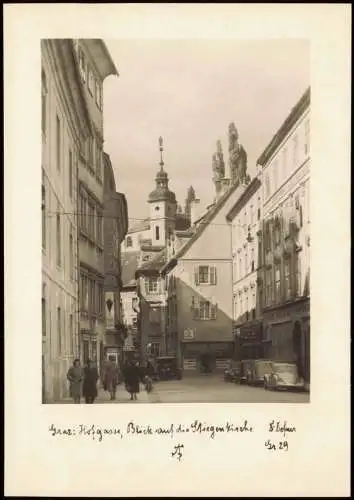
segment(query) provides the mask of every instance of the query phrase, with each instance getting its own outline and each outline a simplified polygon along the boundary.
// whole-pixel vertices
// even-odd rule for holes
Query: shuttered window
[[[198,320],[217,320],[217,304],[214,304],[207,300],[200,298],[192,297],[191,304],[191,308],[193,319]]]
[[[204,266],[197,266],[195,269],[195,283],[197,286],[202,285],[216,285],[217,281],[217,270],[215,266],[206,266],[202,265]]]

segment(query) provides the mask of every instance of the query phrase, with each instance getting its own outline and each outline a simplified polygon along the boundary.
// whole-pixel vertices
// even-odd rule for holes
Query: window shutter
[[[193,298],[193,319],[198,319],[200,318],[199,309],[199,299],[197,298]]]
[[[210,284],[212,285],[216,285],[217,283],[217,270],[215,266],[211,266],[213,267],[210,267]]]
[[[211,304],[210,307],[210,319],[212,320],[216,320],[217,312],[217,304]]]
[[[196,267],[195,268],[195,285],[197,285],[198,287],[199,283],[199,266],[198,266]]]

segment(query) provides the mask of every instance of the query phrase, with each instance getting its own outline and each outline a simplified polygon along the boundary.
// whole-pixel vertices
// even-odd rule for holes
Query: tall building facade
[[[105,326],[104,349],[104,357],[106,358],[110,355],[114,355],[117,361],[124,341],[125,333],[123,326],[123,322],[121,302],[122,278],[121,255],[121,243],[124,239],[128,228],[128,210],[125,195],[116,191],[116,185],[113,168],[109,155],[103,152],[104,174],[104,283],[105,305]]]
[[[233,329],[235,345],[234,357],[239,360],[261,358],[263,354],[262,305],[262,284],[260,278],[261,268],[262,242],[261,238],[262,220],[261,185],[260,178],[256,176],[247,186],[225,218],[231,224],[232,276],[233,314]]]
[[[233,328],[233,305],[232,294],[233,280],[231,247],[232,249],[232,232],[227,216],[247,190],[247,164],[243,170],[239,168],[243,155],[233,155],[230,164],[230,176],[226,176],[221,143],[217,141],[217,150],[213,158],[212,166],[215,189],[215,201],[203,212],[198,210],[199,200],[195,198],[191,208],[193,224],[187,232],[175,232],[175,239],[172,246],[168,248],[167,261],[160,271],[160,275],[164,278],[165,310],[165,319],[164,323],[166,344],[168,353],[176,355],[182,370],[187,373],[193,374],[207,368],[212,371],[222,371],[233,356],[234,351]],[[230,133],[230,152],[234,152],[234,148],[243,149]]]
[[[261,167],[263,202],[263,279],[264,287],[263,319],[266,334],[267,356],[276,360],[297,362],[300,372],[308,383],[310,375],[310,87],[297,103],[258,160]]]
[[[80,153],[91,128],[90,114],[82,87],[77,54],[72,40],[61,39],[41,40],[42,88],[41,92],[42,114],[42,338],[43,342],[42,361],[43,402],[57,401],[68,394],[66,373],[74,357],[79,356],[79,318],[78,285],[79,270],[78,263],[78,224],[77,211],[78,173],[80,161]]]
[[[81,361],[85,364],[90,357],[99,366],[103,360],[104,352],[105,321],[104,292],[104,236],[103,223],[104,207],[103,128],[103,82],[109,75],[118,75],[117,70],[102,39],[80,39],[75,41],[75,48],[79,66],[81,84],[91,123],[90,132],[79,151],[79,170],[78,205],[77,210],[80,215],[79,220],[79,288],[80,332],[79,336]]]

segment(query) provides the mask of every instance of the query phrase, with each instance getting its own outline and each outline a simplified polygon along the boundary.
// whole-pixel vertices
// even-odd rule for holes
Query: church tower
[[[155,189],[149,194],[148,201],[150,208],[150,217],[151,241],[153,246],[166,246],[167,243],[175,228],[175,224],[177,205],[175,194],[169,190],[168,184],[169,180],[167,174],[164,170],[163,151],[163,140],[161,136],[159,139],[160,163],[160,169],[157,174],[155,180]]]

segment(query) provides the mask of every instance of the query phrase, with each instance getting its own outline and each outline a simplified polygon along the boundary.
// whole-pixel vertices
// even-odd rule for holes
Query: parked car
[[[230,382],[237,383],[240,381],[241,367],[241,362],[239,362],[231,360],[228,367],[224,370],[224,381],[226,382]]]
[[[272,362],[271,367],[271,372],[264,375],[264,389],[304,389],[304,379],[299,376],[297,367],[295,363],[276,362]]]
[[[267,359],[256,359],[250,367],[247,374],[248,376],[247,383],[251,385],[263,385],[265,376],[270,374],[272,369],[272,361]]]
[[[175,379],[180,380],[182,377],[182,372],[178,365],[177,358],[173,356],[161,356],[156,358],[156,370],[157,380],[171,380]]]

